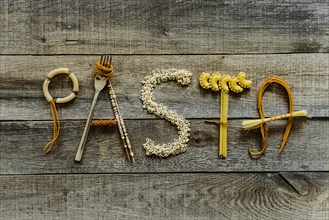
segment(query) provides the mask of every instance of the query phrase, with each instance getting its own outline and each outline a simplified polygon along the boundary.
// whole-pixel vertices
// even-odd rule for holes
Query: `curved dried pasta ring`
[[[68,68],[59,68],[52,71],[48,74],[46,79],[43,84],[43,92],[45,97],[48,102],[51,102],[53,99],[55,103],[65,103],[70,101],[74,99],[76,96],[79,90],[79,86],[78,81],[74,73],[70,72]],[[59,74],[67,74],[70,78],[73,84],[73,86],[72,93],[69,95],[63,98],[55,98],[55,99],[50,95],[49,90],[50,79]]]
[[[239,93],[243,91],[243,87],[239,86],[238,83],[239,82],[238,78],[234,76],[235,77],[232,77],[229,83],[229,86],[232,91],[236,93]]]
[[[246,76],[245,72],[240,72],[237,76],[237,77],[239,81],[240,82],[238,82],[241,87],[246,88],[250,88],[252,84],[252,81],[251,80],[247,80],[246,77]]]
[[[223,77],[222,75],[220,86],[222,91],[225,92],[229,92],[229,88],[227,84],[228,83],[230,82],[231,78],[231,76],[229,75],[224,75]]]
[[[220,87],[220,85],[221,77],[222,77],[220,73],[215,73],[211,75],[210,81],[211,89],[214,91],[219,91]]]
[[[205,89],[209,89],[211,87],[209,81],[210,77],[211,77],[209,73],[207,73],[203,72],[200,76],[199,78],[199,82],[202,88],[203,87]]]

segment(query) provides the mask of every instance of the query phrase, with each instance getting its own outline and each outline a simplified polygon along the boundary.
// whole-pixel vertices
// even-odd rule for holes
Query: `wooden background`
[[[0,0],[0,219],[329,219],[329,209],[328,91],[329,77],[329,5],[327,0],[260,1],[244,0],[210,1],[198,0],[156,1],[146,0],[112,1],[24,0],[18,1]],[[278,154],[285,121],[270,123],[269,148],[261,159],[249,159],[246,146],[253,144],[256,149],[260,142],[259,133],[255,130],[246,135],[240,125],[243,119],[259,117],[256,107],[257,91],[264,79],[272,75],[280,75],[289,83],[294,95],[295,110],[307,109],[313,119],[294,119],[291,135],[283,152]],[[136,164],[130,164],[126,161],[117,127],[91,129],[83,159],[80,164],[73,162],[94,92],[92,79],[88,77],[94,62],[104,53],[112,53],[116,73],[113,82],[119,104],[136,157]],[[191,123],[191,136],[186,153],[164,159],[146,155],[142,145],[148,137],[159,143],[167,143],[178,136],[175,126],[146,112],[139,99],[142,79],[157,68],[187,69],[193,73],[191,86],[183,87],[172,81],[156,87],[156,99],[186,117]],[[228,157],[225,161],[218,158],[218,126],[203,123],[205,119],[217,119],[219,115],[219,94],[201,89],[198,84],[198,76],[203,71],[228,73],[235,76],[240,70],[245,70],[254,83],[251,89],[238,95],[230,94],[228,138]],[[50,154],[44,155],[43,147],[52,136],[52,120],[49,106],[42,93],[42,84],[48,72],[59,67],[68,67],[78,76],[80,91],[75,101],[58,106],[62,129],[59,138]],[[282,114],[287,112],[287,99],[281,87],[272,85],[264,96],[266,116]],[[65,77],[55,77],[50,87],[52,96],[63,97],[70,93],[72,83]],[[95,118],[114,118],[108,95],[102,91],[95,113]]]

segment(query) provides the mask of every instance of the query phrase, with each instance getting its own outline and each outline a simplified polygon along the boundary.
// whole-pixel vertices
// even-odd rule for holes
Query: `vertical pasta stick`
[[[220,121],[216,120],[206,121],[207,122],[219,124],[220,128],[219,133],[219,157],[225,159],[227,156],[227,122],[228,114],[229,96],[228,92],[231,90],[234,92],[239,93],[243,91],[243,88],[250,88],[252,84],[251,80],[246,80],[246,76],[244,72],[240,72],[236,77],[232,77],[229,75],[224,75],[222,76],[218,73],[213,74],[211,75],[207,73],[201,73],[199,80],[200,84],[205,90],[210,88],[214,91],[218,91],[221,90],[220,109]]]
[[[229,88],[227,84],[229,83],[231,79],[230,75],[224,75],[221,79],[220,85],[221,91],[221,116],[220,121],[221,119],[220,128],[220,152],[219,157],[225,159],[227,155],[227,124],[228,110],[229,98],[228,91],[229,93]]]
[[[220,127],[219,132],[219,157],[221,157],[222,156],[224,152],[223,145],[223,125],[224,113],[223,102],[225,94],[225,93],[221,91],[220,106],[220,118],[221,122],[219,124]]]

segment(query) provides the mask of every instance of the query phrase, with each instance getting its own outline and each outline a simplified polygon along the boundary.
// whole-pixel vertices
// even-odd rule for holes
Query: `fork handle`
[[[99,92],[95,93],[91,107],[89,113],[85,127],[83,133],[81,140],[79,144],[79,147],[75,157],[75,161],[80,162],[82,157],[83,153],[87,138],[88,138],[89,130],[90,129],[91,121],[95,107],[97,102],[97,97],[98,99]]]

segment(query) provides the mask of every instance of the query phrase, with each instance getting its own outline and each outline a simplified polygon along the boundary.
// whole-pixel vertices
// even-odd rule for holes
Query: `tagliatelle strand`
[[[307,116],[307,111],[305,110],[294,112],[293,98],[292,93],[288,84],[285,80],[277,76],[273,76],[266,79],[260,87],[258,93],[258,108],[259,114],[261,119],[250,120],[242,121],[242,125],[244,129],[248,130],[256,128],[260,128],[262,139],[262,143],[261,150],[256,152],[252,151],[250,145],[248,148],[249,154],[253,157],[258,157],[262,156],[265,152],[267,148],[268,144],[267,140],[268,134],[268,129],[267,122],[275,120],[288,119],[286,127],[281,143],[279,153],[282,151],[286,143],[290,133],[292,124],[292,118],[299,116]],[[273,83],[276,83],[282,86],[286,91],[288,96],[289,106],[288,114],[286,114],[269,118],[265,118],[263,104],[263,95],[267,87]]]
[[[52,100],[49,102],[52,114],[53,122],[53,136],[52,140],[47,143],[44,147],[44,151],[47,153],[49,153],[51,150],[53,146],[59,135],[60,131],[60,123],[59,121],[57,109],[55,104],[54,100]]]

